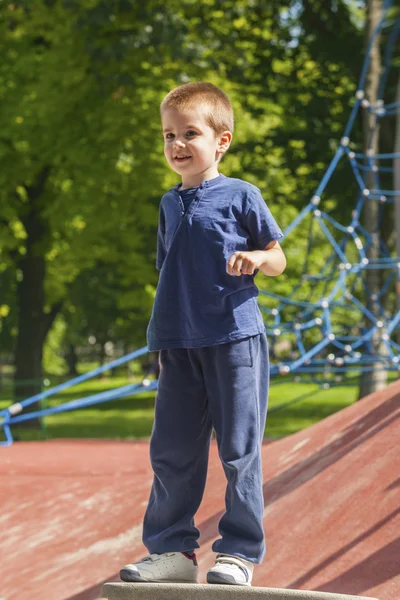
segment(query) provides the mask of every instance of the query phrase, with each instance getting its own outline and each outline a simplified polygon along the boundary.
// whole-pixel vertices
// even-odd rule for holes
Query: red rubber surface
[[[268,550],[264,563],[255,569],[254,584],[260,586],[318,590],[377,597],[381,600],[400,600],[400,381],[302,432],[263,447],[265,520]],[[145,555],[146,551],[141,542],[141,524],[152,479],[147,442],[62,440],[45,442],[17,443],[0,451],[0,598],[7,600],[93,600],[99,598],[102,582],[116,579],[120,567]],[[197,553],[201,569],[199,580],[204,583],[207,569],[213,562],[212,545],[223,508],[225,482],[216,447],[213,443],[206,492],[196,520],[201,530],[201,548]]]

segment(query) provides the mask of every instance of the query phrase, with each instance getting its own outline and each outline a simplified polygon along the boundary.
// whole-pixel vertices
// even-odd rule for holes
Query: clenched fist
[[[234,253],[230,258],[227,264],[227,270],[230,275],[253,275],[255,271],[261,267],[266,261],[266,252],[261,250],[256,250],[254,251],[239,251]]]

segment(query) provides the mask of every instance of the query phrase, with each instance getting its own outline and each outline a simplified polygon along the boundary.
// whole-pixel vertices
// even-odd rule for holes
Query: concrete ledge
[[[158,583],[124,583],[107,583],[103,585],[101,598],[108,600],[229,600],[336,600],[378,600],[372,598],[315,591],[270,588],[221,585]]]

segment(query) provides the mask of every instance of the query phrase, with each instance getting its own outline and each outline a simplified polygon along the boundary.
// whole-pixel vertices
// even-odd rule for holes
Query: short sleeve
[[[262,250],[272,241],[282,238],[283,234],[271,212],[261,195],[259,191],[249,194],[248,200],[249,206],[245,219],[245,225],[250,234],[250,240],[251,244],[255,250]]]
[[[166,251],[164,239],[165,231],[165,221],[164,216],[161,210],[160,211],[158,228],[157,241],[156,269],[161,270],[164,261],[167,253]]]

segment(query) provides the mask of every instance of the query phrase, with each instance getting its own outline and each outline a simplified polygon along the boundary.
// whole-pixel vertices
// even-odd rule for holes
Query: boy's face
[[[218,159],[226,150],[229,145],[230,137],[226,147],[226,140],[223,135],[217,136],[215,132],[207,123],[205,119],[205,110],[201,106],[182,109],[172,108],[165,109],[162,115],[162,124],[164,140],[164,154],[171,168],[182,177],[182,187],[198,186],[204,179],[211,179],[218,175]]]

